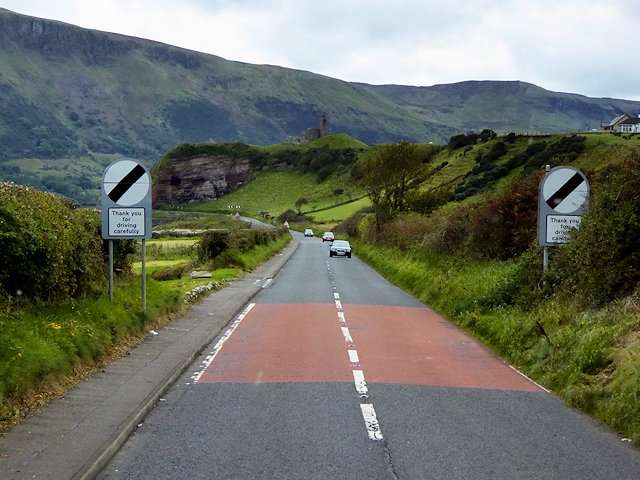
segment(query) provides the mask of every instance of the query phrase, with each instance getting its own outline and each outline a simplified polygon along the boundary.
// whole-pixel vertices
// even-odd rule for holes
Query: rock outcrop
[[[172,160],[162,168],[154,179],[153,192],[153,199],[154,205],[172,205],[216,199],[235,190],[250,179],[252,172],[249,159],[219,156],[199,156],[187,159]]]

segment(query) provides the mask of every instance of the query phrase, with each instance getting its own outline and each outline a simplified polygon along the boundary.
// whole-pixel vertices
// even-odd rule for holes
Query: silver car
[[[330,257],[337,256],[344,256],[350,258],[352,254],[352,250],[351,246],[349,242],[344,240],[334,240],[333,244],[331,245],[329,255]]]

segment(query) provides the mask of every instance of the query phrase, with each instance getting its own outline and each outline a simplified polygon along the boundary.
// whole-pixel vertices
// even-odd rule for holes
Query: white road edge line
[[[357,350],[348,350],[348,355],[351,363],[359,363],[359,358]]]
[[[353,340],[349,331],[348,327],[341,327],[341,330],[346,342],[352,344],[353,342]]]
[[[335,300],[335,304],[337,309],[341,311],[343,310],[342,304],[340,300]]]
[[[508,365],[510,368],[529,381],[547,393],[551,393],[552,392],[532,379],[512,365]]]
[[[383,436],[381,430],[374,408],[372,404],[360,404],[361,409],[364,420],[366,427],[369,439],[377,441],[379,440],[383,440]]]
[[[211,364],[219,352],[226,341],[227,341],[243,320],[255,306],[255,303],[251,303],[239,314],[237,318],[223,334],[216,343],[210,354],[206,356],[204,361],[201,364],[200,370],[194,373],[191,378],[193,383],[197,383],[205,371]]]
[[[353,370],[352,373],[353,373],[355,388],[358,393],[361,397],[368,397],[368,388],[365,380],[363,370]]]
[[[346,319],[344,313],[342,312],[337,312],[338,318],[341,323],[346,323]]]

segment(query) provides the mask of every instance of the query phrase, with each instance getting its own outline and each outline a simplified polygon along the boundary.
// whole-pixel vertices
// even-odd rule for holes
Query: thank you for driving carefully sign
[[[123,160],[111,164],[105,171],[101,192],[102,222],[102,238],[107,239],[150,239],[152,234],[152,218],[151,183],[149,174],[143,166],[133,160]]]
[[[546,173],[540,184],[539,191],[538,214],[538,238],[541,246],[552,246],[567,243],[570,238],[571,230],[579,227],[583,215],[588,208],[589,196],[589,185],[586,176],[580,171],[572,167],[562,167],[552,169]]]

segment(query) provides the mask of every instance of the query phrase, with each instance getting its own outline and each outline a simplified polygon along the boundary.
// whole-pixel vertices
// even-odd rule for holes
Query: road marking
[[[357,351],[358,350],[348,350],[348,355],[351,363],[359,363],[359,357]]]
[[[361,397],[368,397],[368,388],[365,380],[363,370],[354,370],[352,371],[354,379],[354,382],[356,390]]]
[[[265,282],[262,287],[263,289],[268,288],[273,281],[273,279],[272,278],[268,278]]]
[[[383,440],[381,429],[372,403],[362,403],[360,405],[368,436],[369,439],[375,441]],[[334,293],[335,304],[338,311],[337,314],[341,330],[346,342],[349,347],[355,347],[353,339],[347,326],[347,323],[338,291]],[[368,397],[368,389],[363,370],[357,369],[352,370],[356,392],[363,401],[367,401]],[[349,360],[352,365],[359,365],[360,363],[358,352],[355,348],[348,348],[347,351]],[[338,290],[334,285],[333,289]]]
[[[236,319],[217,341],[210,354],[206,356],[204,361],[201,364],[200,370],[194,373],[191,378],[193,383],[198,383],[204,372],[209,367],[224,345],[243,320],[255,306],[255,303],[251,303],[240,313]]]
[[[366,427],[369,439],[377,441],[379,440],[383,440],[383,436],[380,427],[374,408],[372,404],[361,404],[360,406]]]
[[[346,342],[350,344],[354,343],[353,342],[353,340],[349,331],[348,327],[341,327],[341,330]]]
[[[548,389],[536,382],[525,374],[520,371],[512,365],[508,365],[510,368],[529,381],[547,393],[552,393]]]

